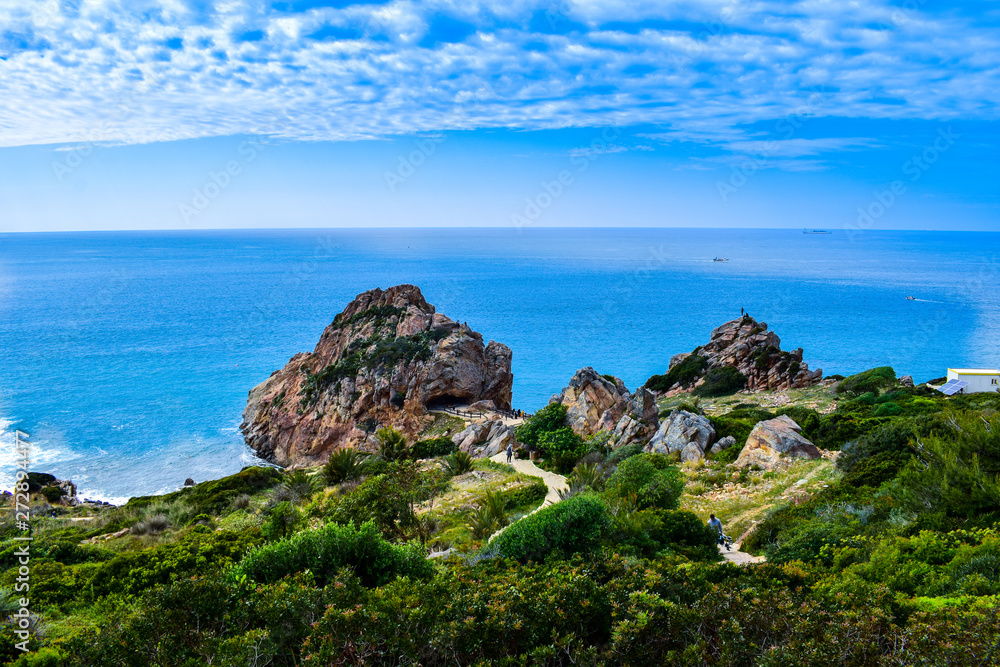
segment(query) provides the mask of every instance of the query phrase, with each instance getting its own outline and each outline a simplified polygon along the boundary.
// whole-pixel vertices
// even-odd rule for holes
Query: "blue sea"
[[[311,350],[324,328],[358,292],[412,282],[438,310],[513,348],[514,406],[533,412],[585,365],[620,376],[631,389],[666,369],[670,356],[706,342],[712,329],[746,310],[780,335],[784,349],[804,348],[809,367],[843,375],[886,364],[921,381],[944,375],[947,367],[1000,367],[1000,233],[876,232],[807,235],[798,230],[566,229],[409,229],[37,234],[0,234],[0,484],[9,489],[13,471],[12,428],[30,433],[35,468],[77,481],[82,496],[120,502],[128,497],[177,489],[188,476],[200,481],[227,475],[255,461],[237,430],[248,391],[298,352]]]

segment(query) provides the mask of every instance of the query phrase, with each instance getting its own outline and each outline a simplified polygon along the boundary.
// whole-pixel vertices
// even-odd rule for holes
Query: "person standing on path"
[[[507,463],[510,464],[512,461],[513,450],[512,445],[510,442],[506,450],[507,459]]]
[[[720,520],[714,514],[710,514],[710,519],[708,523],[709,527],[715,530],[718,539],[721,544],[723,537],[723,528]]]

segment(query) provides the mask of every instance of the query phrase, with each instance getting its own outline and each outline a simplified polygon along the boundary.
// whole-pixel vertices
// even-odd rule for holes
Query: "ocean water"
[[[944,375],[948,366],[1000,366],[1000,233],[871,232],[807,235],[798,230],[556,229],[441,230],[437,229],[39,234],[0,234],[0,486],[9,487],[13,471],[12,428],[31,434],[34,467],[78,482],[83,496],[113,500],[178,488],[188,476],[200,481],[228,474],[254,461],[237,430],[248,391],[297,352],[312,350],[323,329],[357,293],[375,287],[414,282],[438,310],[513,348],[514,406],[533,412],[585,365],[622,377],[631,389],[666,369],[670,356],[706,342],[712,328],[739,315],[741,306],[780,335],[784,349],[804,348],[809,367],[843,375],[886,364],[921,381]]]

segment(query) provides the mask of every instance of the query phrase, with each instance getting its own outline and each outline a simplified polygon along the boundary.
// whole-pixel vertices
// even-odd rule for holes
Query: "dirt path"
[[[725,559],[727,561],[739,565],[754,564],[752,563],[766,562],[766,557],[762,556],[753,556],[747,553],[740,551],[738,545],[734,545],[736,549],[728,551],[720,547],[720,551]]]
[[[542,479],[548,490],[542,504],[526,516],[533,514],[543,508],[560,501],[559,491],[568,488],[565,477],[542,469],[529,460],[523,460],[514,458],[510,464],[517,472]],[[502,452],[494,456],[489,460],[502,464],[507,464],[506,453]],[[490,536],[488,542],[491,542],[512,524],[508,525]]]
[[[542,469],[529,460],[525,460],[514,458],[510,464],[518,472],[531,476],[541,478],[548,488],[547,494],[541,508],[559,502],[559,491],[568,488],[565,477]],[[501,452],[489,459],[497,463],[506,464],[506,452]]]

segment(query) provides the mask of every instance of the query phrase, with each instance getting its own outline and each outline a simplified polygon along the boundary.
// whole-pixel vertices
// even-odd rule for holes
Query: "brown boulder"
[[[644,388],[640,388],[632,395],[620,378],[601,375],[589,366],[576,372],[566,387],[551,399],[549,403],[560,403],[567,407],[567,422],[574,432],[585,438],[603,431],[609,434],[611,447],[618,447],[632,442],[648,440],[657,427],[657,408],[654,396]]]
[[[393,425],[413,438],[429,420],[427,409],[446,404],[467,404],[489,400],[499,409],[510,410],[512,383],[510,348],[495,342],[484,343],[481,334],[440,314],[424,298],[417,286],[402,285],[383,290],[374,289],[357,296],[323,333],[313,352],[296,354],[287,365],[251,391],[241,427],[248,445],[263,458],[287,467],[324,462],[332,450],[345,446],[372,449],[371,434],[380,425]]]
[[[785,414],[774,419],[758,422],[750,434],[735,464],[739,467],[756,464],[766,468],[772,467],[783,459],[794,458],[821,459],[821,453],[815,445],[801,435],[801,427]]]

